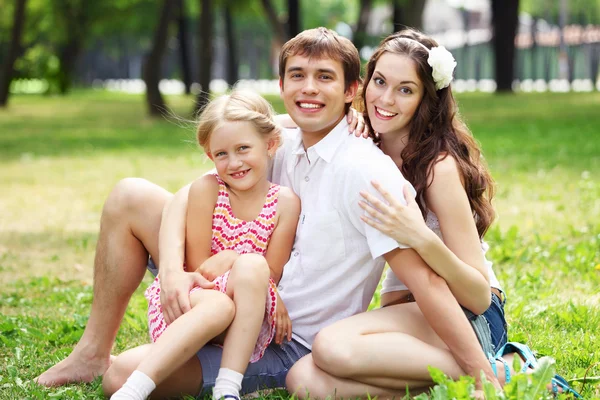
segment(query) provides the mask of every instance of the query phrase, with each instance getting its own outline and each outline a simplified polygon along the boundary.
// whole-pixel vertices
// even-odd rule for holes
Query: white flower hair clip
[[[452,54],[443,46],[436,47],[433,47],[429,52],[428,63],[432,68],[432,76],[437,90],[439,90],[448,87],[453,79],[453,73],[457,64]]]
[[[401,37],[400,39],[411,41],[416,43],[425,49],[429,54],[427,61],[432,68],[432,76],[437,90],[440,90],[449,86],[453,78],[453,73],[457,64],[452,54],[443,46],[439,46],[429,49],[423,44],[418,41],[411,38]]]

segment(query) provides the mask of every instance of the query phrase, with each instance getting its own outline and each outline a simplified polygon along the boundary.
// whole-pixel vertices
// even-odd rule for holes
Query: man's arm
[[[385,254],[384,257],[396,275],[411,291],[421,311],[428,322],[441,339],[445,342],[457,362],[465,372],[480,382],[480,372],[483,371],[487,379],[500,389],[500,385],[493,372],[489,361],[483,352],[476,336],[469,322],[459,304],[449,288],[447,282],[433,271],[413,249],[395,249]]]

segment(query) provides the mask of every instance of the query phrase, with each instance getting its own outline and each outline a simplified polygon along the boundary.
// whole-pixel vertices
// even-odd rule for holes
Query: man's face
[[[358,83],[355,82],[345,91],[344,72],[340,62],[327,58],[318,59],[305,57],[301,55],[295,55],[287,59],[284,78],[280,81],[281,97],[290,116],[303,132],[325,137],[345,115],[345,105],[353,100],[356,94]]]

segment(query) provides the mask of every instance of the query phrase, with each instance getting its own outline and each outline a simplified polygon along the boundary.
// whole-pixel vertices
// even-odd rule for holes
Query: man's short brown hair
[[[360,82],[360,73],[361,65],[358,51],[352,42],[346,38],[339,35],[336,32],[322,27],[302,31],[296,36],[285,43],[282,48],[279,59],[279,75],[283,85],[287,59],[292,56],[298,55],[310,58],[320,59],[327,58],[340,62],[342,66],[344,74],[345,90],[347,90],[353,82]]]

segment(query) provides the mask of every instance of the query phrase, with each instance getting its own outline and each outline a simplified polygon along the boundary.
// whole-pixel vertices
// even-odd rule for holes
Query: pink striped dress
[[[279,190],[279,185],[271,184],[263,207],[257,218],[252,221],[246,221],[236,218],[231,208],[229,196],[226,186],[219,176],[215,175],[219,184],[219,191],[213,214],[212,225],[213,233],[212,237],[211,256],[227,249],[233,250],[241,254],[254,253],[264,256],[271,236],[274,229]],[[262,357],[266,348],[273,338],[275,333],[276,285],[271,278],[265,305],[265,315],[258,339],[251,358],[249,362],[256,362]],[[152,341],[156,341],[167,327],[160,302],[160,286],[159,275],[144,293],[149,303],[148,311],[149,331]],[[214,280],[215,284],[214,289],[226,293],[229,271]],[[189,293],[203,289],[195,287]]]

